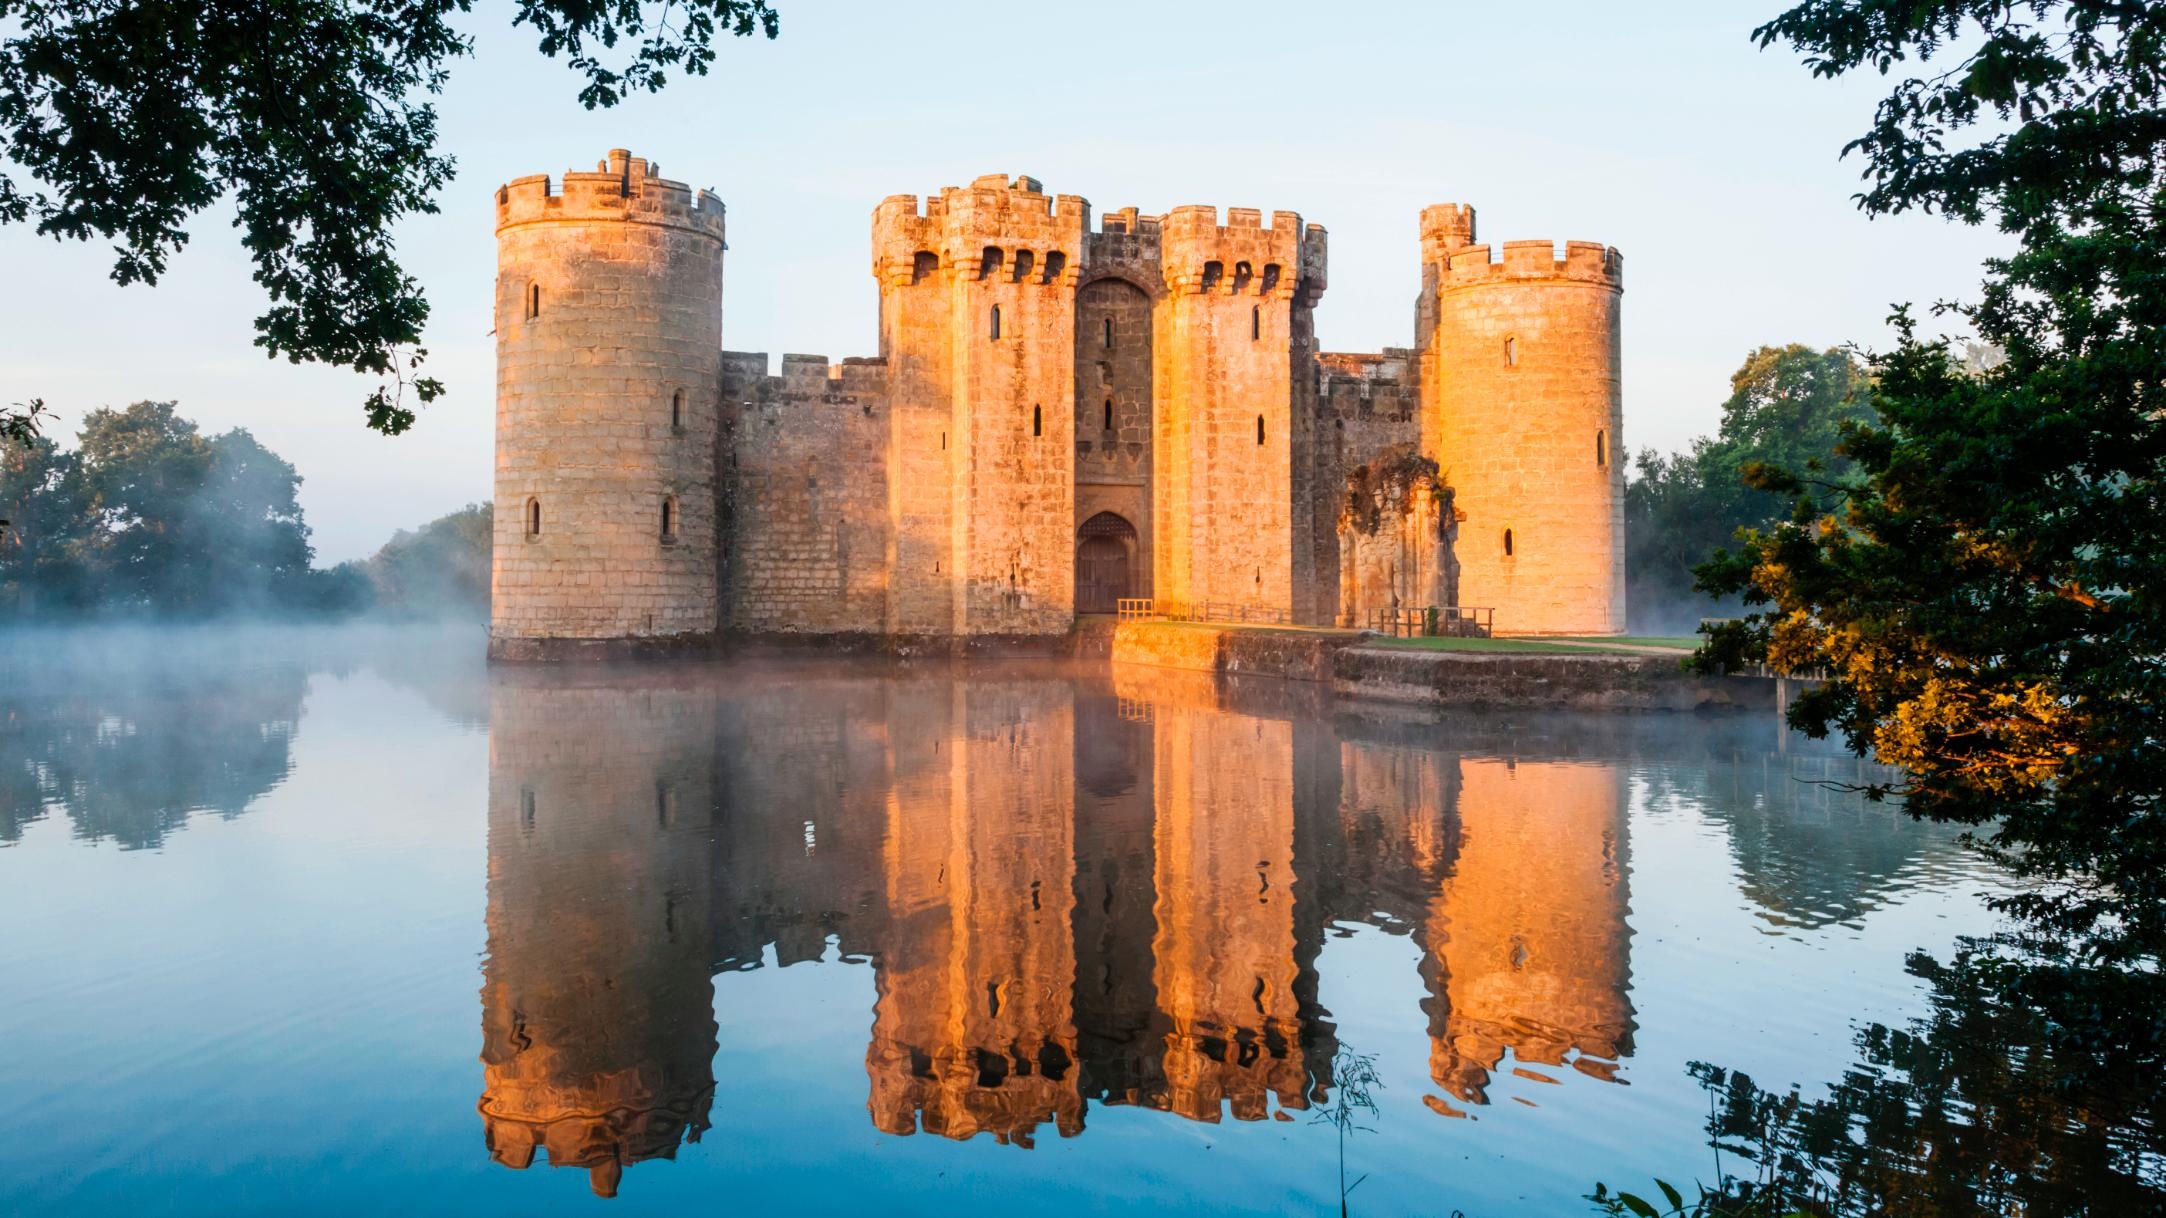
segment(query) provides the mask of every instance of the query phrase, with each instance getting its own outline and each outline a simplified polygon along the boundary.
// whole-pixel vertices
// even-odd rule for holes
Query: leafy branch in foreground
[[[1810,484],[1803,471],[1770,466],[1748,471],[1754,486],[1793,498],[1794,513],[1698,570],[1703,589],[1742,598],[1755,612],[1717,630],[1696,661],[1705,670],[1763,661],[1784,670],[1828,669],[1832,679],[1794,702],[1790,722],[1814,736],[1835,732],[1904,774],[1874,795],[1900,795],[1913,813],[1980,827],[1982,845],[2029,882],[2002,906],[2081,941],[2102,960],[2155,963],[2166,943],[2166,703],[2166,257],[2166,4],[2141,0],[1808,0],[1756,31],[1759,42],[1790,41],[1822,77],[1930,62],[1943,70],[1899,81],[1851,150],[1863,154],[1869,186],[1859,202],[1872,215],[1921,208],[1975,223],[1989,218],[2018,242],[2013,255],[1990,261],[1977,301],[1944,307],[2006,358],[1964,368],[1948,341],[1922,336],[1907,309],[1896,314],[1898,345],[1871,358],[1878,420],[1848,423],[1840,447],[1859,475],[1838,492]]]
[[[268,308],[256,319],[256,344],[273,357],[347,367],[383,381],[364,403],[368,425],[389,435],[404,432],[445,387],[422,371],[428,301],[395,256],[392,228],[407,215],[434,213],[455,161],[438,151],[434,96],[442,91],[451,61],[470,52],[473,40],[452,26],[473,0],[175,0],[151,5],[98,0],[0,0],[0,159],[27,171],[28,185],[0,174],[0,222],[27,222],[54,238],[113,242],[115,282],[155,284],[186,242],[190,220],[229,196]],[[518,0],[511,23],[536,29],[544,55],[565,55],[585,81],[579,99],[591,109],[663,87],[670,69],[708,73],[719,33],[777,35],[778,15],[765,0]]]

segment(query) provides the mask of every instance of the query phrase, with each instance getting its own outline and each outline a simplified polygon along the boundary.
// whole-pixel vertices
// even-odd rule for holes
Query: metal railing
[[[1241,624],[1292,625],[1293,620],[1289,611],[1285,609],[1224,602],[1200,602],[1191,604],[1166,603],[1158,605],[1155,616],[1168,621]]]
[[[1484,638],[1493,636],[1494,607],[1430,606],[1402,606],[1395,608],[1372,609],[1367,615],[1367,629],[1397,637],[1457,637]]]

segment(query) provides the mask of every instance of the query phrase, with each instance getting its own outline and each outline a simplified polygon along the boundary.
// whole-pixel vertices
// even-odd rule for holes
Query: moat
[[[1349,709],[1307,683],[1046,659],[965,666],[805,659],[551,668],[487,667],[475,633],[305,632],[15,637],[0,652],[0,1210],[81,1214],[749,1212],[1016,1213],[1330,1213],[1338,1206],[1338,1137],[1317,1115],[1342,1102],[1347,1063],[1373,1059],[1377,1110],[1345,1144],[1355,1214],[1576,1214],[1593,1184],[1711,1176],[1695,1060],[1813,1089],[1845,1070],[1859,1023],[1899,1023],[1924,1005],[1902,957],[1989,929],[1994,879],[1941,830],[1838,789],[1864,776],[1855,758],[1781,734],[1772,713],[1632,715]]]

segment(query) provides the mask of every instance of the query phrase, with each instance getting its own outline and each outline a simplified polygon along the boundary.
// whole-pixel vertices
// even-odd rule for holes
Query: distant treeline
[[[1790,514],[1788,498],[1748,486],[1745,474],[1757,464],[1818,472],[1816,476],[1835,483],[1851,475],[1852,462],[1836,453],[1844,422],[1872,420],[1871,388],[1866,368],[1847,351],[1794,345],[1752,351],[1734,375],[1717,434],[1695,440],[1687,451],[1664,455],[1649,449],[1638,454],[1626,488],[1628,609],[1633,631],[1689,634],[1703,617],[1733,616],[1743,610],[1734,602],[1718,602],[1694,589],[1693,569],[1733,542],[1739,528],[1762,528]]]
[[[301,480],[294,467],[241,428],[207,437],[170,402],[145,402],[121,410],[99,409],[88,414],[72,451],[41,435],[0,441],[0,620],[73,619],[96,616],[202,618],[231,615],[336,616],[376,613],[400,616],[487,616],[491,509],[474,504],[410,533],[401,531],[371,559],[318,569],[297,493]]]

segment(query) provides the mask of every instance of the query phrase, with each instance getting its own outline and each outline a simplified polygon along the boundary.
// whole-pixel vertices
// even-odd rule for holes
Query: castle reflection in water
[[[857,677],[811,668],[663,673],[499,671],[492,676],[482,1114],[489,1151],[506,1166],[585,1166],[607,1196],[628,1164],[673,1154],[705,1129],[715,1090],[715,979],[773,958],[786,965],[840,952],[873,968],[878,988],[866,1060],[868,1117],[880,1131],[1030,1144],[1045,1132],[1082,1133],[1090,1104],[1142,1106],[1196,1121],[1255,1120],[1329,1101],[1336,1034],[1318,998],[1317,961],[1330,925],[1362,922],[1414,938],[1430,1047],[1431,1109],[1451,1117],[1483,1103],[1493,1071],[1612,1080],[1631,1051],[1625,766],[1531,739],[1362,722],[1239,697],[1189,674],[1147,670],[1071,680],[1038,673]]]

